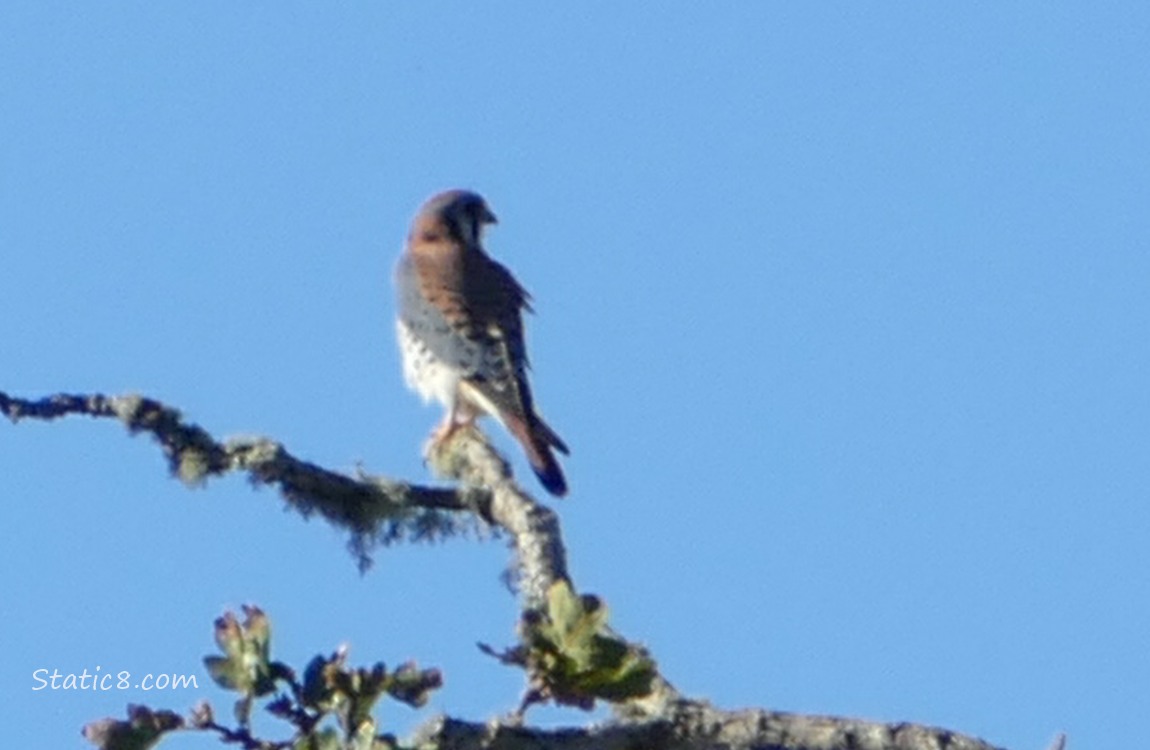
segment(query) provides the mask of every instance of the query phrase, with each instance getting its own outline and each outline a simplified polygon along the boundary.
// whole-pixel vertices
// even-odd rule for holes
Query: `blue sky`
[[[1150,219],[1150,8],[1141,3],[882,4],[824,3],[611,4],[331,3],[86,4],[13,1],[0,8],[0,390],[28,397],[63,391],[140,392],[172,403],[216,435],[268,434],[311,462],[428,482],[418,450],[439,415],[403,388],[393,333],[390,272],[414,209],[432,192],[461,185],[483,192],[501,220],[487,242],[537,299],[528,336],[540,409],[569,444],[571,497],[559,505],[577,586],[606,598],[619,631],[647,644],[677,687],[716,703],[940,724],[1012,748],[1040,748],[1062,729],[1075,747],[1120,747],[1150,706],[1150,353]],[[382,722],[401,733],[437,710],[478,720],[514,707],[521,676],[478,653],[474,642],[510,643],[516,604],[498,582],[508,555],[501,543],[459,539],[440,546],[383,550],[370,574],[359,576],[337,532],[283,512],[277,498],[234,477],[193,492],[168,479],[158,450],[107,422],[0,425],[3,688],[11,744],[81,748],[80,725],[137,701],[184,710],[203,697],[228,705],[202,672],[213,617],[254,601],[274,618],[276,655],[297,665],[346,641],[356,662],[416,660],[445,669],[447,684],[424,713],[385,707]],[[200,690],[90,693],[32,691],[34,669],[82,670],[196,673]],[[550,724],[586,722],[579,712],[541,711],[531,717]],[[536,486],[512,442],[498,434],[527,483]],[[172,748],[218,746],[183,737]]]

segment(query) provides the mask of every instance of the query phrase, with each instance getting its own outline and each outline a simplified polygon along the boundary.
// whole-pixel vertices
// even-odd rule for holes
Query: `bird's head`
[[[479,194],[465,190],[451,190],[435,195],[426,202],[420,212],[420,216],[433,217],[441,221],[452,235],[469,246],[478,246],[484,225],[497,223],[497,218]]]

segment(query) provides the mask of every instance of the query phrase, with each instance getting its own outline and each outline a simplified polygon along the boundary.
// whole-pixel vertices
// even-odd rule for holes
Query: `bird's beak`
[[[494,213],[487,209],[483,215],[483,219],[484,223],[497,224],[498,220]]]

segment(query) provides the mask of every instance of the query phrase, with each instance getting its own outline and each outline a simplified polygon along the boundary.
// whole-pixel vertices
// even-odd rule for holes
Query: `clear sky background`
[[[529,340],[540,408],[569,444],[571,497],[558,504],[577,586],[606,598],[619,631],[648,645],[672,683],[723,707],[755,706],[948,726],[1012,749],[1039,750],[1063,729],[1076,749],[1127,747],[1150,711],[1150,82],[1150,6],[1144,3],[576,3],[77,3],[6,0],[0,12],[0,389],[26,398],[66,392],[143,393],[175,405],[215,435],[266,434],[321,465],[430,482],[418,450],[440,414],[403,388],[394,337],[390,273],[414,209],[434,191],[462,185],[482,192],[501,219],[487,243],[536,297]],[[516,705],[522,676],[477,652],[474,643],[511,644],[517,604],[498,580],[509,557],[502,543],[469,539],[382,551],[367,576],[359,576],[338,532],[282,511],[277,495],[232,477],[192,492],[168,478],[159,450],[110,422],[0,425],[0,577],[4,737],[12,747],[81,748],[80,726],[136,702],[184,710],[206,696],[226,715],[230,698],[208,686],[200,658],[213,651],[211,621],[225,609],[254,601],[273,617],[275,655],[297,665],[346,641],[354,663],[416,661],[445,669],[447,685],[422,713],[389,703],[378,716],[401,734],[437,711],[480,721]],[[163,693],[32,691],[34,669],[197,673],[201,688]],[[541,710],[528,718],[552,725],[587,722],[578,711]],[[499,434],[528,486],[538,488],[513,443]],[[170,748],[217,748],[215,741],[180,737]]]

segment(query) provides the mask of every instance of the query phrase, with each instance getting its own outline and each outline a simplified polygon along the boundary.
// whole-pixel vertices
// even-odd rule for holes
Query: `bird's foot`
[[[432,432],[423,446],[423,453],[425,460],[430,458],[433,453],[448,442],[462,425],[464,424],[451,419],[439,424]]]

